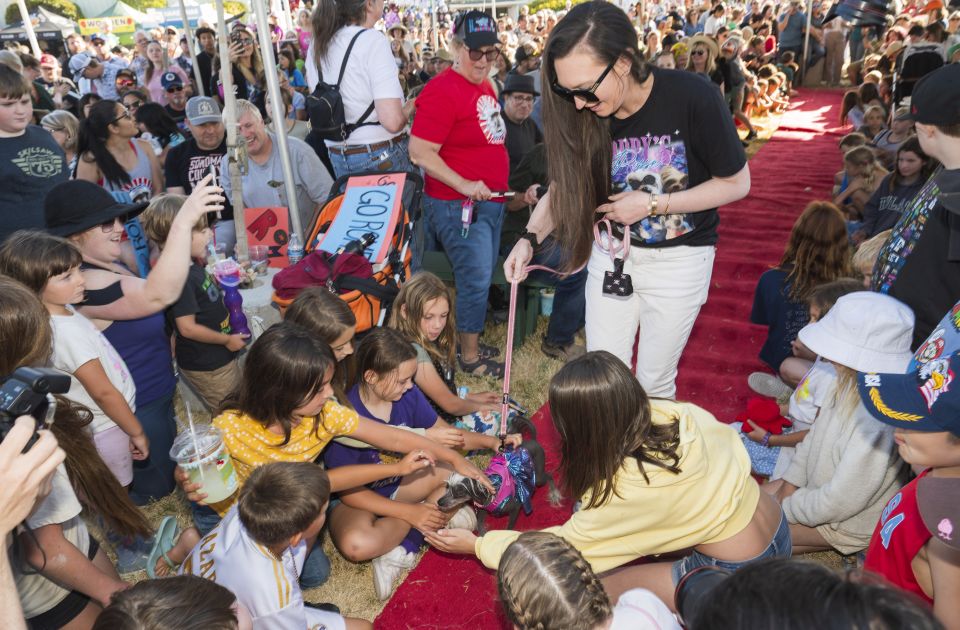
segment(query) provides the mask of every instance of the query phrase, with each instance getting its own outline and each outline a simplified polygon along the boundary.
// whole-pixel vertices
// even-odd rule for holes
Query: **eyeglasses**
[[[130,112],[125,109],[123,113],[119,115],[115,119],[111,120],[109,124],[114,124],[125,118],[127,119],[131,118]]]
[[[180,92],[184,90],[183,86],[172,86],[165,89],[166,93]]]
[[[482,58],[485,57],[487,61],[494,61],[502,52],[497,48],[485,50],[471,49],[469,51],[469,58],[474,62],[478,61]]]
[[[533,96],[527,95],[523,95],[516,94],[512,95],[512,99],[520,103],[532,104],[535,100]]]
[[[594,84],[588,89],[569,89],[559,85],[555,80],[551,83],[551,88],[554,93],[573,102],[575,98],[579,98],[589,103],[597,103],[600,99],[594,94],[609,73],[613,68],[618,59],[614,59],[605,69]]]
[[[103,233],[107,233],[114,232],[115,226],[119,223],[121,229],[127,220],[127,216],[124,214],[104,222],[99,225]]]

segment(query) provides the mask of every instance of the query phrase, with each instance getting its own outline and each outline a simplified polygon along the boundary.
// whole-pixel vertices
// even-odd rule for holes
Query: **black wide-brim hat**
[[[117,201],[113,195],[100,186],[86,180],[71,180],[54,186],[47,195],[44,201],[45,220],[48,232],[57,236],[65,237],[80,233],[119,217],[124,221],[141,213],[148,206],[146,202],[130,204]]]

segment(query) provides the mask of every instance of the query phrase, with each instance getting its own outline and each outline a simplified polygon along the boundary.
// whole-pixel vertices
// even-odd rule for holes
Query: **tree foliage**
[[[77,5],[72,0],[26,0],[26,4],[28,13],[32,13],[39,7],[43,7],[55,13],[75,22],[84,16]],[[17,24],[21,22],[21,18],[17,2],[12,2],[7,7],[5,14],[5,20],[7,24]]]

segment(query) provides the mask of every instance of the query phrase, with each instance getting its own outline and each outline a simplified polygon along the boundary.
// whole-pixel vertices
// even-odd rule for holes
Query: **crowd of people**
[[[256,25],[233,20],[222,59],[216,30],[203,24],[190,42],[174,28],[137,31],[128,50],[110,34],[67,37],[63,56],[0,50],[0,354],[0,375],[25,367],[53,367],[71,377],[36,441],[32,421],[3,416],[0,449],[0,619],[4,628],[365,628],[370,623],[306,601],[302,591],[333,580],[324,535],[349,562],[372,562],[375,593],[384,602],[427,544],[453,554],[472,554],[497,573],[502,607],[516,628],[678,628],[744,627],[803,627],[843,618],[847,627],[960,628],[960,549],[954,535],[960,463],[960,270],[960,66],[957,62],[959,13],[910,1],[881,27],[849,26],[816,1],[810,23],[801,2],[616,5],[596,0],[554,11],[436,13],[370,0],[318,0],[293,6],[296,23],[288,32],[269,20],[272,50],[261,50]],[[752,184],[745,148],[757,138],[756,120],[785,110],[808,74],[822,71],[825,83],[857,85],[842,96],[840,155],[832,199],[811,200],[793,227],[781,261],[758,279],[750,320],[769,329],[759,357],[771,370],[743,376],[755,393],[735,430],[694,404],[676,400],[678,363],[710,287],[721,207],[746,197]],[[232,329],[224,295],[207,262],[236,248],[234,206],[289,208],[283,163],[288,156],[302,225],[328,202],[336,178],[373,171],[422,173],[425,184],[413,242],[413,275],[402,283],[385,325],[359,335],[352,309],[325,287],[308,288],[256,339]],[[464,476],[493,491],[472,455],[520,446],[520,434],[499,435],[501,394],[458,389],[457,374],[503,377],[502,349],[481,341],[487,322],[508,308],[491,283],[500,260],[510,283],[533,277],[557,289],[541,352],[566,363],[544,386],[560,441],[559,479],[576,509],[565,523],[542,532],[491,531],[478,536],[473,506],[444,511],[436,504],[450,480]],[[229,455],[240,489],[220,502],[173,460],[178,382],[198,395]],[[194,523],[180,531],[171,515],[155,529],[138,508],[181,490]],[[343,102],[340,137],[321,134],[309,98],[334,85]],[[860,567],[838,574],[790,556],[832,549]],[[235,192],[226,127],[233,124],[246,150]],[[430,270],[427,252],[444,251],[454,277],[452,289]],[[231,77],[236,97],[232,120],[224,117],[224,77]],[[276,71],[282,103],[272,103],[266,76]],[[151,578],[133,585],[120,577],[144,568]],[[748,594],[750,607],[729,603]]]

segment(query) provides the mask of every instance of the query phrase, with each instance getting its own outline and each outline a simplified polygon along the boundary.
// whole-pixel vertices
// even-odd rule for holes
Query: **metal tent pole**
[[[275,122],[274,131],[279,150],[289,213],[291,229],[304,238],[298,205],[296,185],[294,179],[284,121],[286,116],[283,110],[283,101],[281,96],[277,74],[277,64],[268,26],[257,29],[268,92],[271,102],[271,116]],[[269,0],[253,0],[252,4],[258,25],[268,25],[265,3]]]
[[[806,20],[806,25],[803,49],[802,48],[801,71],[801,86],[805,80],[808,68],[807,59],[809,51],[810,31],[812,24],[812,4],[813,0],[807,0],[806,7],[807,11]]]
[[[242,177],[247,165],[246,146],[238,136],[237,126],[236,105],[231,62],[229,52],[229,41],[223,4],[223,0],[215,0],[217,13],[218,45],[220,61],[220,77],[223,93],[224,110],[223,115],[225,122],[228,163],[228,173],[231,183],[232,197],[231,202],[234,209],[236,241],[236,254],[239,259],[247,259],[248,249],[242,188]],[[221,178],[226,174],[221,173]]]
[[[41,57],[42,53],[39,46],[28,11],[24,0],[17,0],[17,3],[24,27],[27,34],[33,55],[38,59]]]
[[[197,56],[198,48],[194,39],[192,29],[189,23],[185,4],[185,0],[179,0],[180,11],[184,29],[184,35],[191,53],[191,59],[193,71],[197,86],[199,96],[204,96],[206,92],[206,87],[202,85],[202,76],[200,72]]]

